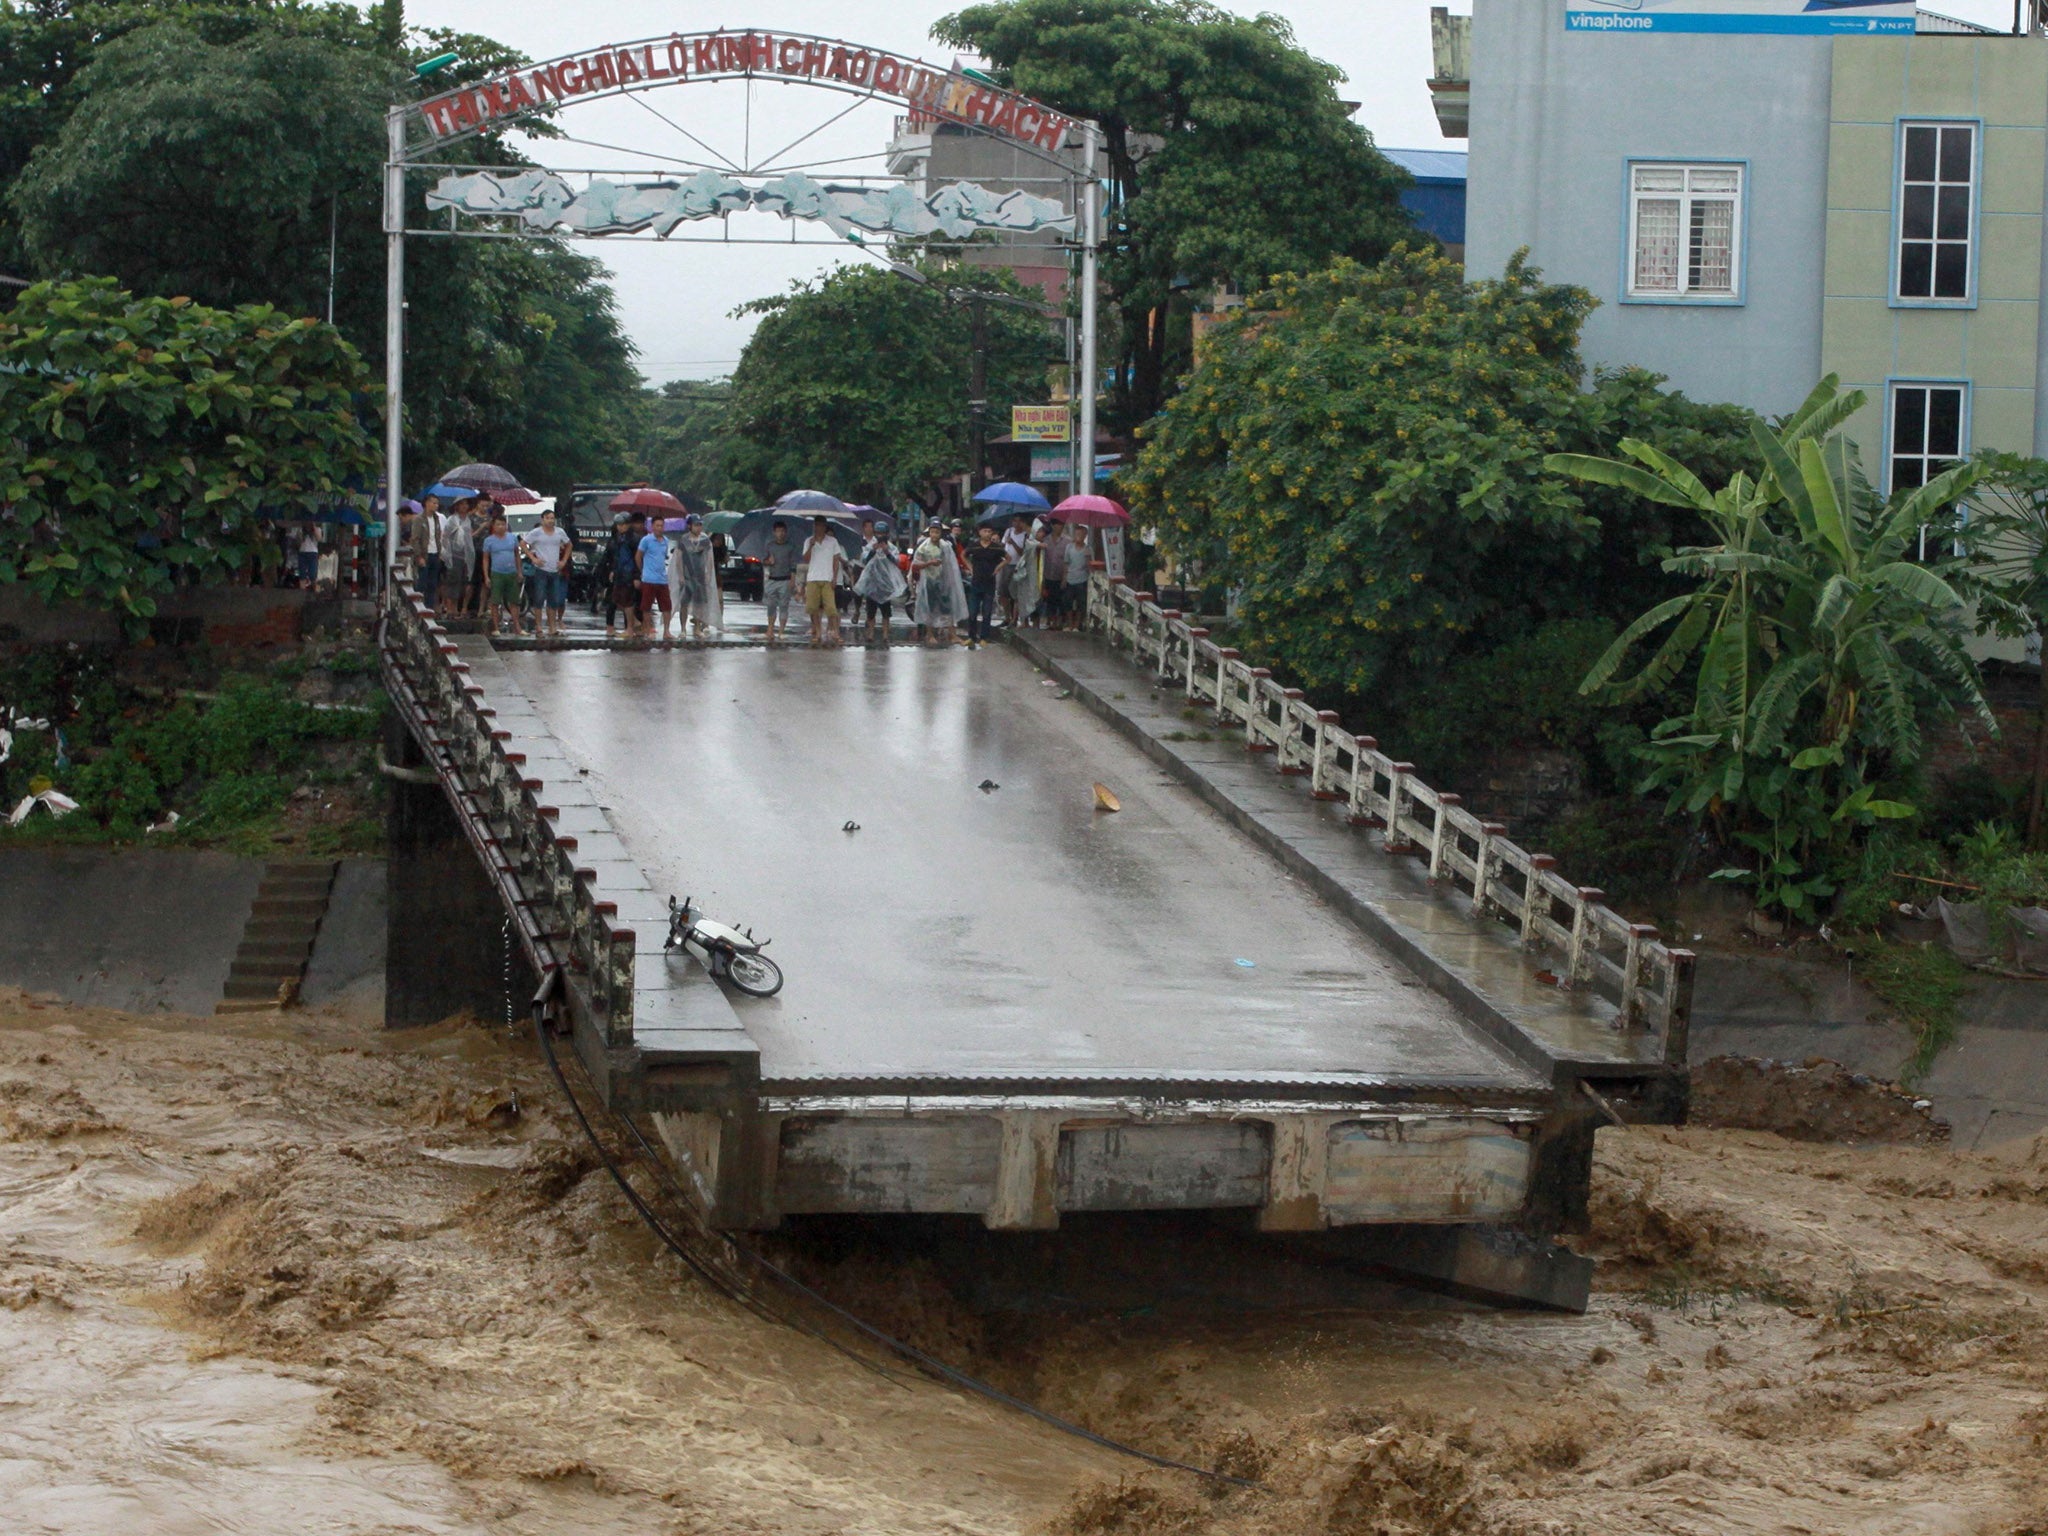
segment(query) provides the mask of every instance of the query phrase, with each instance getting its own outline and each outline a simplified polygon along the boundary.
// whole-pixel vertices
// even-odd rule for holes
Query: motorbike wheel
[[[734,954],[728,963],[727,973],[735,987],[747,995],[766,998],[773,995],[782,987],[784,977],[777,963],[761,954]]]

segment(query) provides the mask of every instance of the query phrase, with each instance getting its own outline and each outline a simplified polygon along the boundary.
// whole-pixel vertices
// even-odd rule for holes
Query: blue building
[[[1452,258],[1462,262],[1464,255],[1466,215],[1467,151],[1436,149],[1381,148],[1381,153],[1410,174],[1414,183],[1401,194],[1401,202],[1418,225],[1444,245]]]

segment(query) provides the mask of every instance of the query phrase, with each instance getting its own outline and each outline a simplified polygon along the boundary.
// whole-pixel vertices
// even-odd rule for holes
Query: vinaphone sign
[[[446,143],[480,132],[500,121],[556,104],[687,82],[751,77],[796,81],[895,100],[936,119],[974,126],[994,136],[1050,153],[1062,148],[1075,121],[1036,102],[956,71],[940,69],[891,53],[813,37],[750,30],[687,34],[606,46],[539,65],[524,66],[477,85],[461,87],[423,101],[414,109],[432,143]]]

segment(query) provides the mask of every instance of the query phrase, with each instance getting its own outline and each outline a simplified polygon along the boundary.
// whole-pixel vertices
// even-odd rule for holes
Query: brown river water
[[[1163,1533],[1819,1532],[2048,1534],[2048,1144],[1972,1158],[1937,1148],[1802,1146],[1763,1132],[1603,1131],[1592,1243],[1608,1262],[1587,1317],[1506,1315],[1443,1307],[976,1312],[930,1267],[840,1244],[790,1258],[843,1299],[1010,1388],[1106,1432],[1259,1480],[1264,1491],[1213,1492],[1185,1475],[1150,1471],[936,1384],[877,1376],[817,1341],[718,1298],[662,1256],[580,1145],[528,1043],[470,1023],[398,1035],[319,1013],[195,1020],[75,1008],[0,992],[0,1532],[13,1533]]]

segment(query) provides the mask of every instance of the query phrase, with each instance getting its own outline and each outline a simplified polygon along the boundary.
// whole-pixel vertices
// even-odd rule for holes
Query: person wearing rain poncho
[[[713,541],[698,515],[692,514],[685,520],[681,537],[670,542],[669,581],[679,619],[679,634],[702,638],[722,630],[722,601],[715,564]]]
[[[1039,609],[1044,578],[1044,521],[1029,523],[1019,515],[1003,539],[1007,560],[1004,581],[1004,596],[1012,624],[1022,628],[1033,619]]]
[[[870,642],[878,638],[888,642],[894,604],[902,599],[909,586],[899,566],[896,548],[887,528],[879,528],[873,540],[864,552],[863,566],[852,588],[863,604],[865,633]]]
[[[939,525],[933,523],[913,553],[912,578],[915,590],[915,619],[925,641],[934,646],[950,645],[954,627],[965,612],[965,594],[952,546],[943,539]]]

